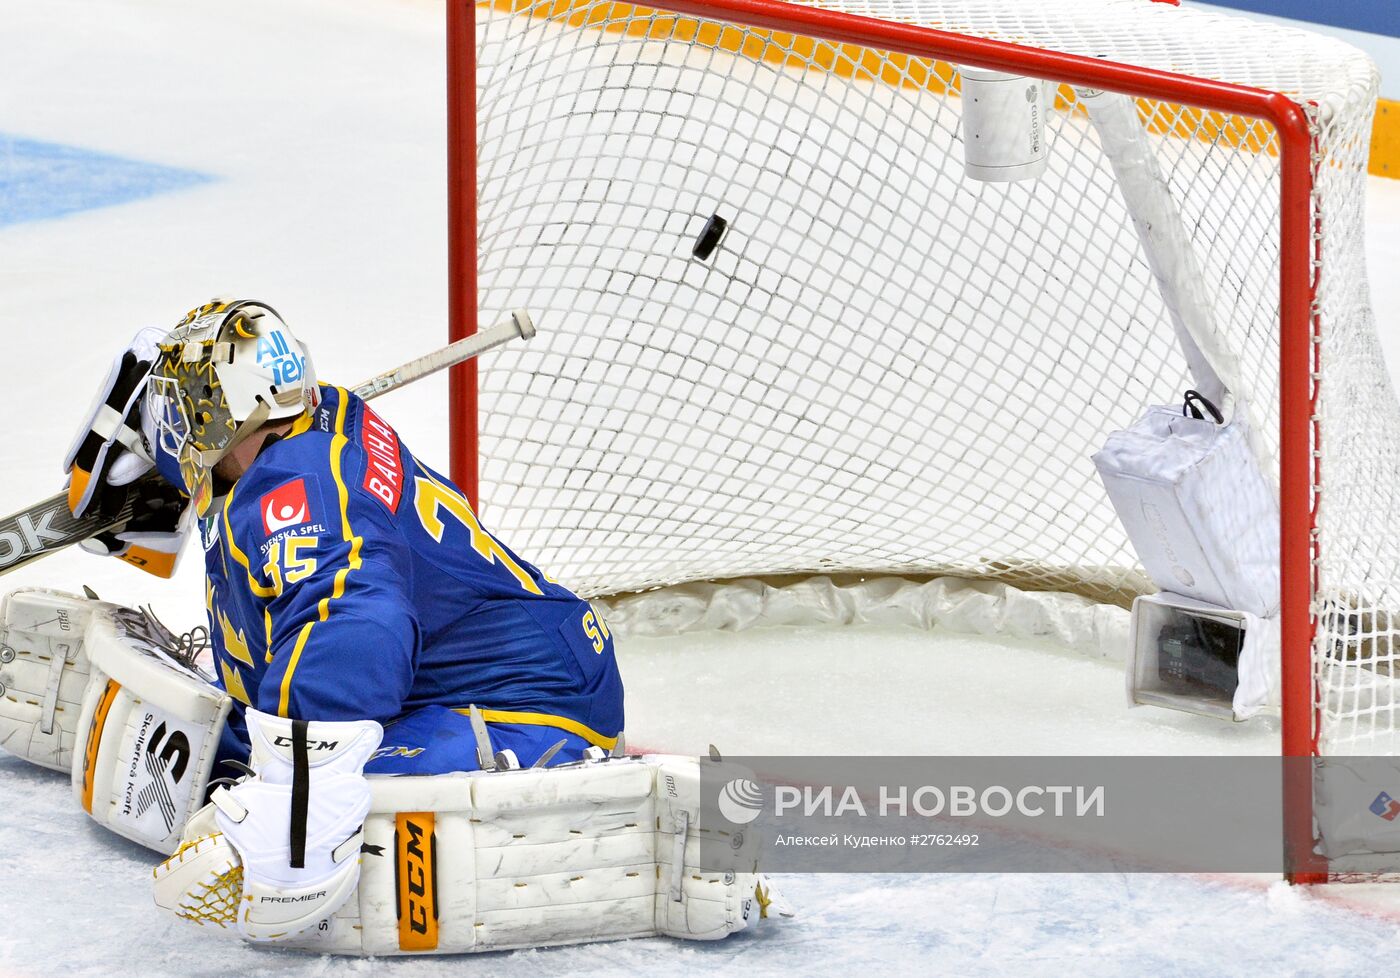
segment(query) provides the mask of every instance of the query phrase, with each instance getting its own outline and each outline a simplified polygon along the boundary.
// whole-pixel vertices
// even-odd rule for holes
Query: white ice
[[[9,512],[59,488],[58,462],[112,351],[143,323],[164,323],[211,295],[230,291],[271,300],[315,349],[321,376],[349,382],[439,344],[446,330],[442,4],[418,0],[110,0],[0,0],[0,132],[203,172],[218,179],[191,189],[57,219],[0,227],[0,417],[11,419],[0,445],[0,512]],[[146,976],[372,974],[607,975],[917,973],[960,975],[1345,975],[1369,972],[1400,954],[1400,899],[1375,890],[1298,890],[1267,878],[1121,875],[793,876],[782,883],[800,918],[713,946],[647,941],[459,959],[352,961],[253,949],[166,922],[153,911],[148,884],[152,855],[95,828],[71,801],[66,779],[4,757],[0,762],[0,978],[135,974]],[[631,641],[621,651],[632,745],[695,752],[714,741],[730,753],[1273,753],[1278,731],[1268,724],[1230,725],[1151,709],[1125,710],[1119,667],[1050,650],[907,630],[855,627],[822,631],[785,629]],[[202,617],[197,553],[169,584],[73,551],[7,576],[3,585],[92,586],[107,599],[152,604],[173,626],[190,627]],[[1386,327],[1400,304],[1400,184],[1373,180],[1368,214],[1375,304]],[[445,386],[432,380],[382,401],[383,412],[421,456],[441,460],[445,447]],[[1386,333],[1391,366],[1400,366],[1400,334]]]

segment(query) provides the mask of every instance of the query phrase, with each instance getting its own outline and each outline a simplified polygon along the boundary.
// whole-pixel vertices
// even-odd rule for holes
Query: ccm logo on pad
[[[261,500],[260,507],[265,531],[269,535],[277,531],[310,522],[312,517],[308,502],[304,478],[297,478],[265,494]]]

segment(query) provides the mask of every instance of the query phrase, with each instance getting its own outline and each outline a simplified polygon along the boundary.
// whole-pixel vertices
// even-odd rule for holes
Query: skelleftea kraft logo
[[[750,779],[736,778],[725,784],[719,794],[717,804],[721,814],[730,822],[737,825],[749,824],[761,814],[763,797],[761,787]]]

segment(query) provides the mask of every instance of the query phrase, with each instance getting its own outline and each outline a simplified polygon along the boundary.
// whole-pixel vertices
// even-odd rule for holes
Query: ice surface
[[[830,629],[787,627],[628,640],[619,658],[627,688],[627,734],[631,746],[702,753],[711,741],[729,755],[798,754],[1091,755],[1112,754],[1277,754],[1278,728],[1270,722],[1230,724],[1154,708],[1127,709],[1122,665],[1087,659],[1033,643],[861,625]]]
[[[58,462],[112,351],[143,323],[167,323],[214,293],[232,291],[271,300],[315,349],[321,376],[351,382],[438,344],[444,336],[446,248],[441,4],[414,0],[144,0],[97,5],[69,0],[0,0],[0,133],[212,176],[214,180],[125,204],[0,227],[0,415],[12,421],[0,444],[0,511],[9,512],[59,488]],[[227,976],[360,974],[785,975],[800,974],[1101,975],[1359,975],[1400,953],[1396,898],[1382,890],[1370,915],[1337,907],[1332,892],[1292,890],[1266,878],[1205,879],[1170,875],[845,877],[798,876],[782,880],[799,920],[707,947],[659,940],[462,959],[347,961],[259,950],[205,936],[157,917],[149,897],[151,854],[95,828],[75,806],[64,777],[0,758],[0,978],[60,975]],[[620,653],[629,692],[629,738],[635,746],[693,752],[714,741],[728,752],[1269,753],[1278,734],[1269,724],[1227,725],[1151,709],[1125,710],[1118,668],[1043,649],[907,630],[856,627],[803,632],[785,629],[631,641]],[[172,624],[184,629],[202,619],[199,554],[193,552],[169,584],[74,551],[5,577],[4,585],[94,586],[105,598],[149,602]],[[1372,279],[1382,319],[1400,306],[1400,184],[1372,182]],[[436,378],[385,399],[381,411],[428,460],[444,455],[444,383]],[[1400,364],[1400,330],[1384,332],[1392,366]],[[1349,887],[1343,895],[1354,906],[1373,892]]]

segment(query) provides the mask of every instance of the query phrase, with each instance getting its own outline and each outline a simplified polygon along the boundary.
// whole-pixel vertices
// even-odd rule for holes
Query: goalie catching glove
[[[214,792],[209,805],[195,815],[185,833],[186,843],[154,871],[156,905],[180,917],[202,923],[233,925],[249,941],[269,941],[298,934],[330,916],[354,894],[359,878],[363,823],[370,806],[370,789],[362,771],[382,737],[382,728],[374,721],[330,722],[293,721],[247,709],[246,716],[252,747],[252,776]]]
[[[85,423],[65,457],[64,468],[70,477],[68,492],[69,507],[75,516],[83,516],[95,508],[99,510],[110,508],[113,498],[119,503],[121,494],[112,492],[112,488],[128,485],[151,469],[154,463],[142,439],[142,405],[148,376],[159,352],[158,345],[165,332],[157,327],[148,327],[138,332],[127,349],[116,357],[90,409]]]
[[[138,332],[127,349],[114,360],[78,434],[65,457],[64,468],[69,477],[68,506],[76,518],[92,512],[115,513],[125,499],[129,487],[155,466],[149,447],[156,432],[143,406],[152,369],[160,354],[159,344],[166,331],[151,326]],[[154,575],[168,578],[173,574],[181,548],[191,529],[186,496],[167,482],[143,481],[131,520],[111,532],[100,534],[79,544],[84,549],[102,556],[115,556]]]
[[[101,533],[79,543],[82,549],[100,556],[114,556],[159,577],[168,578],[173,575],[184,543],[192,529],[193,521],[187,497],[164,481],[150,480],[139,484],[131,518],[112,532]]]

